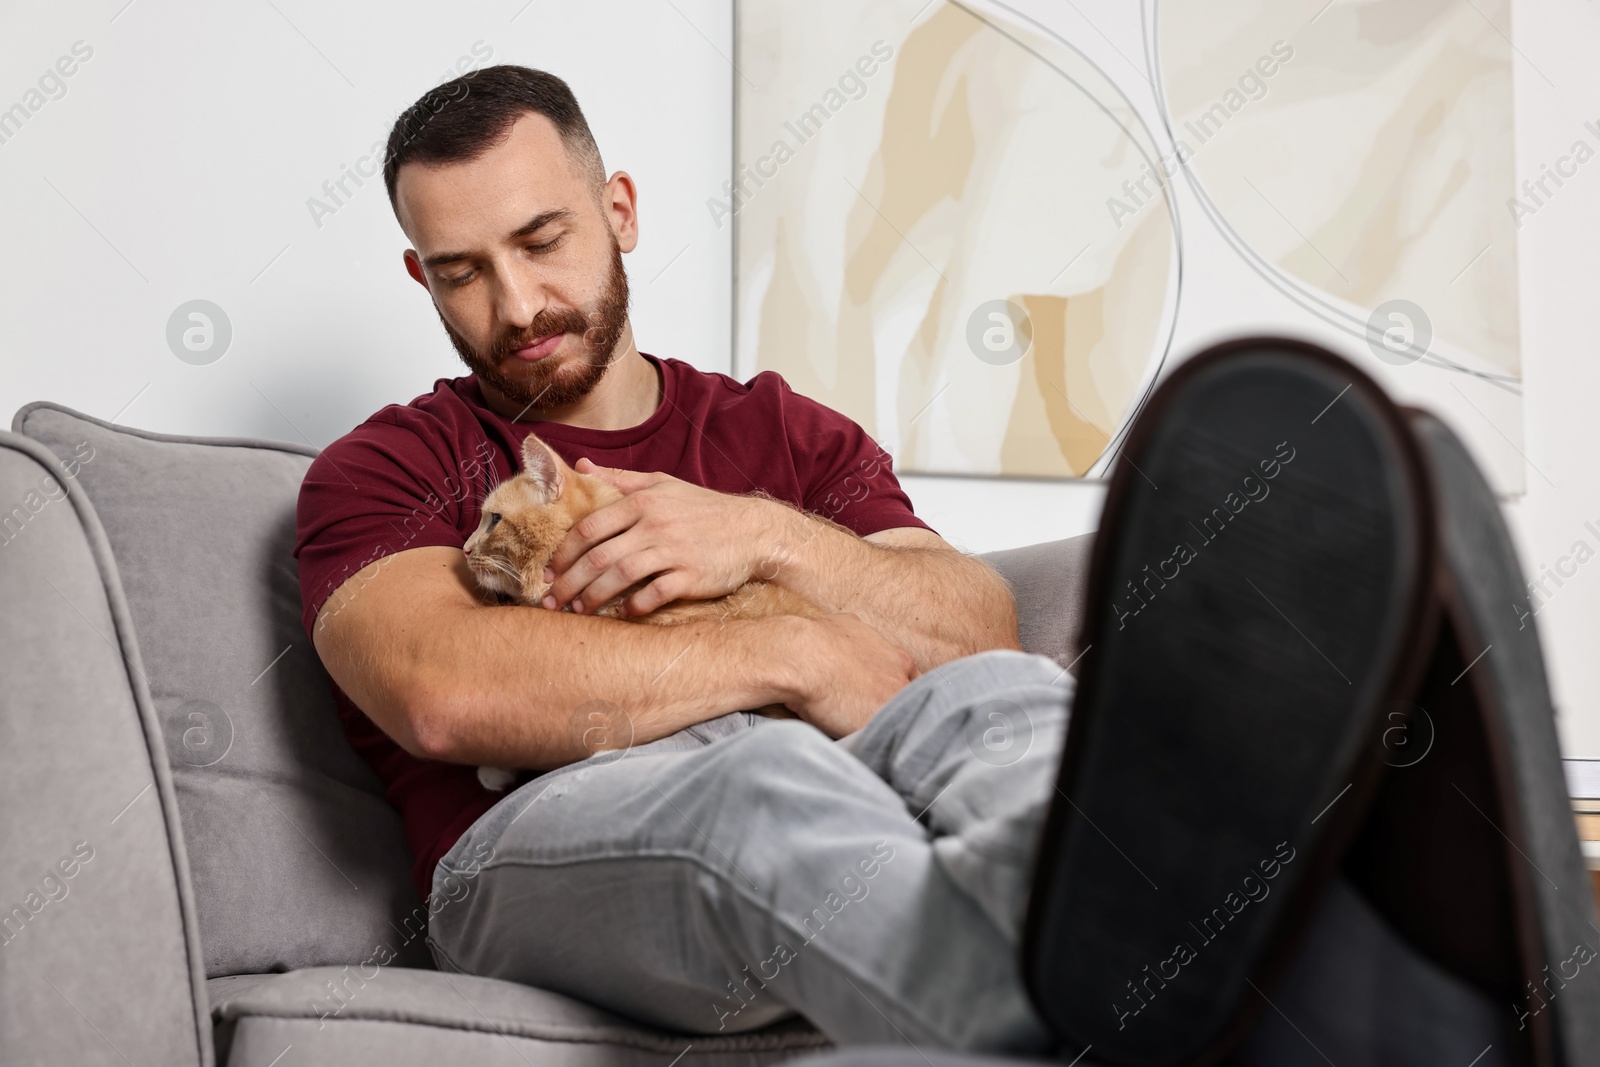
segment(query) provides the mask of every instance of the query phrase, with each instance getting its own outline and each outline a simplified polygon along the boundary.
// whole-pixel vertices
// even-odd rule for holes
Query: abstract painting
[[[1088,0],[1041,22],[1013,6],[988,0],[888,0],[870,5],[735,0],[735,174],[707,206],[718,227],[734,227],[736,373],[778,370],[795,388],[858,420],[908,473],[1066,478],[1102,475],[1153,383],[1171,364],[1184,276],[1242,263],[1292,304],[1289,326],[1314,337],[1335,330],[1374,355],[1367,368],[1397,395],[1454,416],[1502,492],[1522,489],[1514,154],[1508,0],[1148,0],[1136,10],[1144,57],[1087,39],[1115,10]],[[1255,284],[1186,311],[1193,333],[1255,332],[1272,294]]]

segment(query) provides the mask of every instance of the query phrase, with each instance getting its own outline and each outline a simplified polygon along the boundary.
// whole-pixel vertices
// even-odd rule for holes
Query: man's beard
[[[463,362],[482,384],[493,387],[510,400],[536,410],[560,408],[584,398],[599,384],[612,362],[626,322],[629,297],[628,283],[618,242],[613,234],[610,274],[601,296],[585,309],[546,307],[525,329],[507,328],[482,355],[439,312],[440,320]],[[523,364],[523,377],[511,377],[498,370],[502,361],[539,339],[557,333],[580,335],[579,354],[558,364],[554,352],[540,360]]]

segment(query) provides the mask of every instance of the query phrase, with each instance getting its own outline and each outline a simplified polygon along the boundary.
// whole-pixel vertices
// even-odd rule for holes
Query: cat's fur
[[[589,514],[624,497],[620,491],[598,477],[575,471],[533,433],[527,434],[522,447],[523,471],[497,485],[484,499],[480,524],[464,546],[468,565],[480,589],[505,600],[538,607],[551,586],[543,579],[543,570],[570,529]],[[783,587],[755,578],[725,596],[704,600],[678,600],[629,621],[660,625],[675,625],[703,618],[737,618],[789,614],[813,617],[823,613],[815,605]],[[513,771],[480,766],[478,776],[485,788],[502,792],[514,779]],[[596,615],[619,618],[622,602],[634,589],[628,589],[594,611]],[[762,710],[768,714],[789,715],[782,707]]]

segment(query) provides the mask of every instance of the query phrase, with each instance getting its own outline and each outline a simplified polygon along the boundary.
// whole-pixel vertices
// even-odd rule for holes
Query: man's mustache
[[[545,337],[558,333],[584,333],[588,327],[588,322],[581,313],[574,312],[556,312],[548,318],[538,317],[525,329],[512,329],[503,334],[489,350],[489,358],[497,362]]]

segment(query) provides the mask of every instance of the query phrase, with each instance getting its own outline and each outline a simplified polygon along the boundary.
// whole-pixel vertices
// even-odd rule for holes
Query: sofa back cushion
[[[93,459],[80,463],[77,478],[99,516],[120,573],[172,773],[195,893],[207,977],[367,961],[380,944],[388,945],[400,966],[432,967],[423,938],[397,934],[417,929],[421,906],[409,881],[410,856],[398,814],[385,802],[379,780],[344,739],[324,669],[300,624],[300,590],[292,551],[297,491],[315,449],[251,439],[180,437],[130,430],[48,403],[33,403],[18,411],[12,427],[66,459],[77,448],[92,448]]]
[[[197,932],[172,788],[112,558],[83,494],[73,484],[76,461],[63,462],[36,442],[0,431],[0,604],[0,762],[0,1064],[106,1063],[118,1055],[139,1064],[211,1064],[211,1034]]]
[[[1094,536],[1091,532],[1070,538],[984,554],[979,557],[995,567],[1012,587],[1018,615],[1019,643],[1025,651],[1049,656],[1077,677],[1077,667],[1081,653],[1080,636]]]

